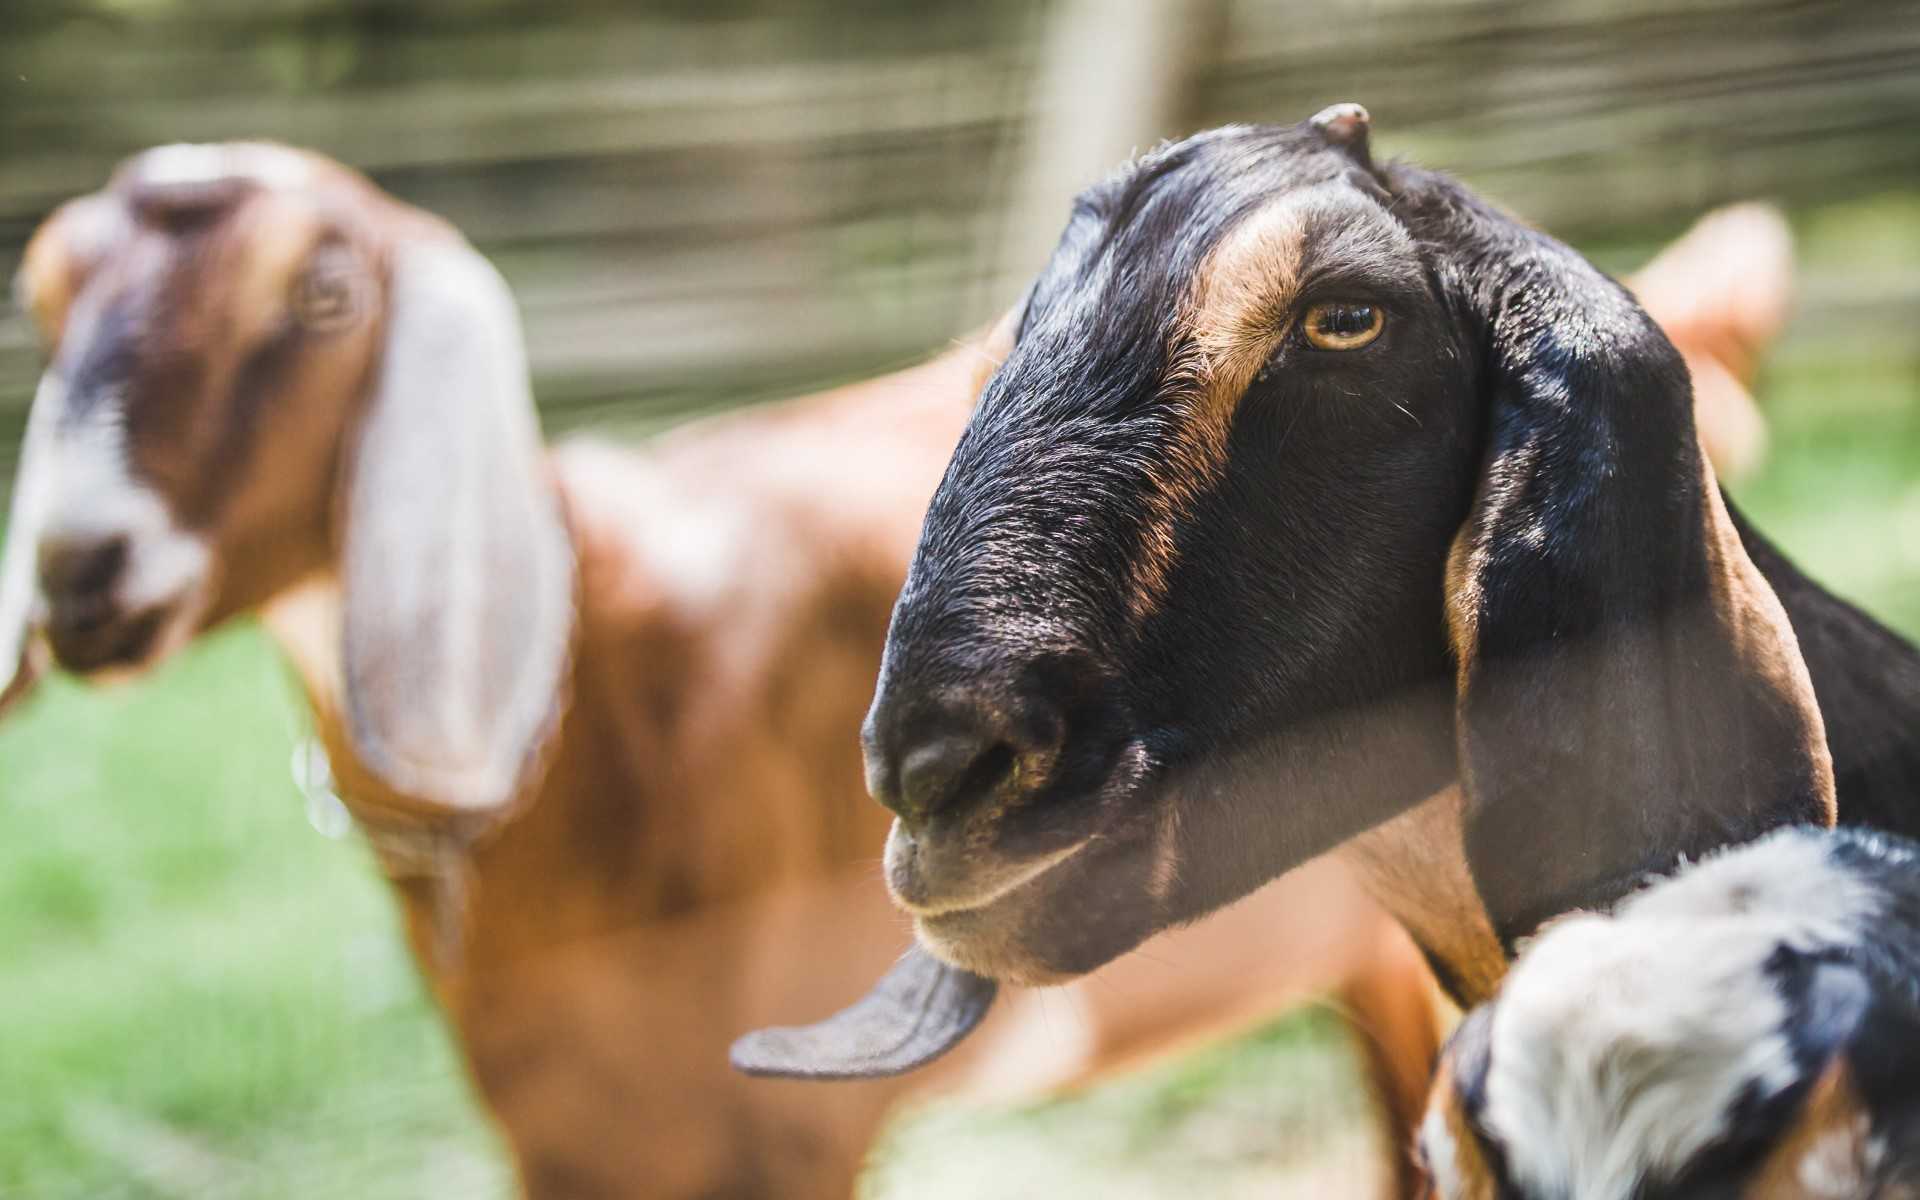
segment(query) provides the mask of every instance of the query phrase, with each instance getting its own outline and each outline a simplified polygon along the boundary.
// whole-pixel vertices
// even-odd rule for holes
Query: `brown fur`
[[[1185,418],[1174,470],[1158,473],[1150,500],[1153,507],[1134,570],[1132,611],[1136,623],[1151,615],[1165,591],[1176,556],[1172,533],[1180,513],[1216,478],[1226,459],[1228,438],[1237,402],[1286,327],[1284,322],[1298,289],[1304,227],[1296,207],[1280,204],[1246,222],[1208,255],[1182,303],[1165,391],[1182,406]]]
[[[1483,1145],[1462,1107],[1454,1081],[1450,1058],[1442,1057],[1433,1078],[1432,1103],[1452,1149],[1454,1181],[1458,1186],[1458,1200],[1497,1200],[1499,1194],[1494,1173],[1487,1161]]]
[[[1508,959],[1480,901],[1465,859],[1462,838],[1465,795],[1457,783],[1400,815],[1349,840],[1336,854],[1351,863],[1371,895],[1399,920],[1446,971],[1451,992],[1476,1003],[1492,996],[1508,967]]]
[[[1749,389],[1760,357],[1785,325],[1794,292],[1793,236],[1782,214],[1767,205],[1752,203],[1729,206],[1707,215],[1628,280],[1643,306],[1657,317],[1685,359],[1694,380],[1696,419],[1700,440],[1721,477],[1736,479],[1751,472],[1766,456],[1767,422]]]
[[[1838,814],[1831,753],[1806,663],[1799,651],[1799,643],[1779,598],[1746,552],[1719,490],[1712,466],[1703,453],[1701,468],[1707,483],[1707,527],[1704,537],[1713,578],[1711,598],[1721,628],[1732,638],[1743,660],[1763,678],[1782,706],[1810,713],[1801,754],[1817,765],[1823,809],[1818,818],[1821,824],[1834,825]]]
[[[1853,1082],[1852,1074],[1844,1058],[1836,1058],[1815,1084],[1794,1124],[1780,1137],[1744,1194],[1747,1200],[1819,1200],[1823,1197],[1858,1194],[1868,1179],[1870,1115]],[[1819,1182],[1809,1187],[1808,1174]]]

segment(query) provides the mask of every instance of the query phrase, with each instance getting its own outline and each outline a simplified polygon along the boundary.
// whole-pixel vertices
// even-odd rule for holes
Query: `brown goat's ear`
[[[546,478],[517,315],[508,288],[485,260],[461,242],[405,243],[391,262],[386,337],[381,363],[346,466],[342,562],[345,705],[350,736],[359,759],[404,799],[444,810],[495,811],[506,807],[557,715],[573,624],[573,560],[557,497]]]
[[[1467,858],[1496,929],[1509,944],[1560,911],[1617,899],[1644,873],[1789,821],[1833,822],[1831,759],[1804,662],[1781,605],[1746,553],[1695,438],[1687,373],[1672,345],[1626,292],[1565,246],[1491,211],[1451,182],[1419,174],[1407,207],[1468,324],[1478,327],[1487,390],[1484,459],[1477,497],[1451,549],[1446,610],[1458,666],[1457,730],[1467,802]]]
[[[61,339],[69,310],[86,274],[127,236],[132,224],[122,200],[104,192],[82,196],[66,202],[40,226],[26,247],[13,286],[15,301],[30,319],[48,359]]]

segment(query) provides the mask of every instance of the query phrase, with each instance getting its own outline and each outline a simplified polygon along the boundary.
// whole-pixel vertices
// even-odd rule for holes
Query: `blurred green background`
[[[1803,299],[1762,380],[1774,455],[1736,494],[1806,568],[1911,633],[1920,633],[1920,91],[1920,5],[1699,0],[1653,3],[1359,0],[1343,5],[1227,0],[984,2],[321,3],[317,0],[0,0],[0,273],[54,203],[100,183],[116,158],[154,142],[268,135],[325,149],[465,227],[504,268],[522,298],[547,425],[636,435],[692,414],[867,374],[921,354],[1003,304],[1045,252],[1072,189],[1153,138],[1227,120],[1297,119],[1336,99],[1361,99],[1374,111],[1379,149],[1449,168],[1624,271],[1714,202],[1761,195],[1786,205],[1801,243]],[[316,833],[288,767],[307,725],[294,690],[257,630],[242,626],[207,641],[149,681],[108,693],[55,684],[0,735],[0,1195],[24,1197],[399,1197],[500,1195],[507,1176],[397,935],[392,908],[363,846]],[[985,1113],[939,1110],[905,1122],[878,1157],[869,1192],[878,1197],[1264,1195],[1285,1180],[1340,1196],[1361,1101],[1334,1022],[1306,1012],[1249,1039],[1073,1100]],[[0,438],[11,452],[37,365],[23,320],[0,312]]]

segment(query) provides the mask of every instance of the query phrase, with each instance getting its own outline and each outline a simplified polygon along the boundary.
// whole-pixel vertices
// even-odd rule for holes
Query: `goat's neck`
[[[451,815],[424,808],[394,792],[360,762],[347,731],[342,643],[343,595],[337,575],[327,573],[312,575],[261,608],[261,619],[299,678],[315,722],[315,732],[325,747],[342,798],[361,825],[408,830],[451,827]]]
[[[1465,1005],[1491,998],[1509,963],[1469,870],[1462,837],[1464,793],[1456,782],[1399,815],[1349,840],[1335,853],[1355,869],[1370,894],[1407,929],[1435,969],[1448,993]]]

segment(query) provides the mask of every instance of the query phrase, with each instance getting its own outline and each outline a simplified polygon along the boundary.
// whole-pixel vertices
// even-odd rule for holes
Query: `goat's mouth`
[[[1156,816],[1164,801],[1135,760],[1115,772],[1096,795],[1082,798],[1087,818],[1074,833],[1055,832],[1045,847],[1021,855],[984,849],[979,838],[950,837],[944,841],[915,836],[897,821],[888,842],[885,862],[888,886],[897,904],[912,916],[918,941],[937,958],[969,972],[1004,982],[1036,986],[1060,983],[1095,969],[1137,946],[1160,927],[1168,883],[1163,869],[1171,855],[1172,826]]]
[[[1161,904],[1153,889],[1151,841],[1101,838],[1090,839],[1077,850],[981,906],[914,916],[918,942],[940,960],[986,978],[1031,986],[1055,985],[1089,973],[1138,946],[1161,928]]]
[[[191,635],[199,606],[192,591],[169,600],[132,610],[101,604],[57,606],[47,613],[41,630],[57,664],[67,671],[98,680],[111,680],[143,673],[166,658]]]
[[[883,862],[890,893],[898,906],[917,919],[928,920],[980,911],[1029,886],[1074,857],[1098,835],[1091,831],[1059,847],[1028,856],[1003,856],[976,852],[963,847],[955,854],[946,843],[932,844],[925,836],[917,836],[897,820],[890,831]]]
[[[980,848],[1009,834],[1000,819],[965,821],[932,842],[937,853],[950,855],[951,883],[939,891],[921,890],[920,839],[897,824],[888,844],[888,884],[914,918],[918,944],[862,1000],[817,1025],[760,1031],[735,1043],[733,1062],[749,1074],[818,1078],[867,1078],[913,1070],[957,1046],[984,1017],[999,981],[1045,985],[1083,975],[1139,945],[1163,926],[1175,824],[1163,818],[1147,785],[1148,757],[1143,742],[1128,742],[1103,784],[1077,797],[1049,796],[1060,811],[1079,813],[1074,833],[1026,828],[1024,852],[989,852]]]

